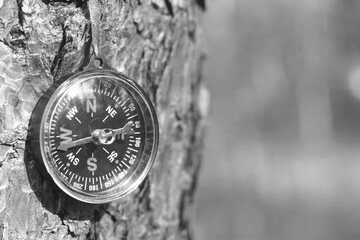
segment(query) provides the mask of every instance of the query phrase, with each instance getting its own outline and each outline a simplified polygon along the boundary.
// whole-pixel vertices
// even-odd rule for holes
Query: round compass
[[[109,70],[93,70],[76,74],[67,79],[53,91],[42,114],[39,133],[40,152],[45,168],[56,184],[67,194],[79,200],[90,203],[105,203],[124,196],[138,187],[150,169],[156,154],[158,143],[158,125],[154,109],[150,101],[140,86],[122,74]]]

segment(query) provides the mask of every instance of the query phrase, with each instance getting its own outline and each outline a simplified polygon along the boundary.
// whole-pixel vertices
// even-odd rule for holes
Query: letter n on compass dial
[[[40,140],[43,144],[41,152],[47,169],[59,187],[74,197],[83,200],[81,196],[99,196],[107,192],[124,192],[118,194],[123,195],[127,190],[121,185],[133,175],[139,175],[154,156],[154,151],[157,147],[158,134],[156,117],[152,108],[149,104],[146,96],[134,85],[126,81],[119,81],[118,77],[111,74],[99,74],[95,72],[88,75],[84,74],[63,83],[55,92],[48,103],[42,119],[42,127],[40,133]],[[103,199],[97,202],[107,201]],[[135,186],[128,186],[129,189]],[[106,200],[111,200],[111,196]]]

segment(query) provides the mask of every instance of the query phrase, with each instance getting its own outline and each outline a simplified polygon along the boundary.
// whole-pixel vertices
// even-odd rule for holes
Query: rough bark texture
[[[103,13],[99,27],[101,52],[107,63],[113,68],[126,74],[137,81],[147,92],[152,100],[158,115],[160,131],[160,143],[158,155],[150,174],[142,185],[128,197],[109,204],[95,206],[78,202],[68,197],[40,175],[37,165],[25,143],[29,127],[29,119],[37,101],[53,82],[63,75],[81,68],[91,50],[90,45],[88,3],[80,1],[0,0],[0,238],[7,239],[192,239],[191,227],[193,218],[193,198],[200,162],[203,131],[203,117],[206,112],[207,95],[201,84],[201,71],[203,60],[202,38],[198,23],[205,1],[185,0],[147,0],[101,1],[100,6]]]

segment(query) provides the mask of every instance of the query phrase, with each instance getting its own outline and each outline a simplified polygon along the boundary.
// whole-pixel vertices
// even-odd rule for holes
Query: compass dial
[[[155,157],[158,143],[158,127],[155,113],[149,100],[138,85],[123,75],[109,70],[95,70],[74,75],[61,84],[53,94],[48,102],[42,117],[40,132],[40,146],[42,158],[47,171],[62,190],[74,198],[87,202],[94,203],[108,202],[123,196],[135,189],[145,177],[151,166]]]

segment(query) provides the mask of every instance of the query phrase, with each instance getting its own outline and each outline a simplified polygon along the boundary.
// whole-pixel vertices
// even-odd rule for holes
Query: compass
[[[49,97],[43,107],[41,119],[38,130],[40,157],[47,172],[58,187],[70,196],[81,201],[91,203],[103,203],[112,201],[128,194],[139,186],[149,171],[155,158],[158,144],[158,124],[154,109],[148,97],[139,85],[124,75],[111,70],[98,69],[86,71],[73,75],[57,86],[49,90]]]

